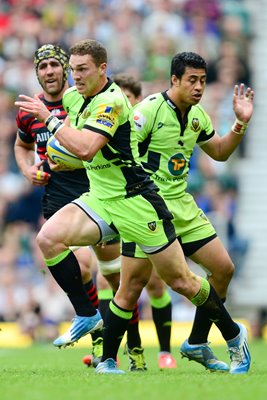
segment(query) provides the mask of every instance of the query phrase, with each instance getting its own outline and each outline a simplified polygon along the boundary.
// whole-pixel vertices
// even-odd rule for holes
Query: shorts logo
[[[148,225],[148,227],[151,231],[155,231],[156,229],[156,223],[154,220],[153,222],[149,222]]]

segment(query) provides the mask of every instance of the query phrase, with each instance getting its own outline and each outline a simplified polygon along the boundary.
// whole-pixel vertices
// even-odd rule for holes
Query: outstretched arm
[[[253,109],[254,91],[249,87],[245,90],[244,84],[239,85],[241,86],[235,85],[233,95],[233,108],[236,118],[230,132],[226,135],[221,137],[216,132],[211,140],[202,146],[202,149],[211,157],[215,160],[219,161],[223,161],[227,160],[237,147],[243,138],[249,122],[251,118],[253,113]]]

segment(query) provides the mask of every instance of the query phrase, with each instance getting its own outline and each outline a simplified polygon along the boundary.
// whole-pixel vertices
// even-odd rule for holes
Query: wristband
[[[64,127],[64,123],[61,121],[56,117],[52,115],[50,115],[44,122],[47,127],[52,134],[55,135],[56,135],[58,131]]]
[[[242,135],[245,134],[246,130],[248,126],[248,122],[244,122],[237,119],[236,119],[231,129],[232,131],[233,132],[238,135]]]

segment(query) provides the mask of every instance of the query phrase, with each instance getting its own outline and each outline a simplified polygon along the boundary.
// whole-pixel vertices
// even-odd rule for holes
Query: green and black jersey
[[[201,105],[191,106],[183,120],[180,111],[170,99],[166,92],[153,94],[149,96],[135,106],[133,122],[139,144],[139,150],[141,161],[144,167],[151,175],[155,182],[160,188],[165,199],[171,199],[178,198],[184,195],[187,185],[187,178],[190,160],[195,144],[200,146],[212,138],[215,133],[210,118]]]
[[[75,128],[79,130],[86,129],[96,132],[107,137],[110,141],[90,160],[84,162],[90,182],[90,192],[96,197],[100,199],[109,199],[131,197],[157,188],[149,176],[144,170],[138,160],[138,146],[136,136],[131,131],[130,118],[132,114],[132,108],[127,98],[119,87],[113,82],[110,79],[101,92],[92,97],[84,99],[78,92],[75,86],[69,89],[64,93],[63,100],[64,107],[67,112],[70,119],[71,127]]]

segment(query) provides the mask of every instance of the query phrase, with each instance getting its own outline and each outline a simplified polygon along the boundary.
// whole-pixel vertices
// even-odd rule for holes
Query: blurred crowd
[[[57,288],[47,272],[43,270],[44,266],[35,242],[35,235],[41,223],[40,208],[41,189],[33,188],[18,171],[13,152],[16,130],[14,101],[20,93],[31,95],[40,91],[33,64],[34,51],[44,43],[57,43],[67,50],[76,41],[88,37],[101,41],[109,51],[109,75],[126,71],[142,81],[143,96],[169,88],[170,61],[175,53],[183,51],[194,51],[200,54],[207,60],[209,69],[207,87],[202,103],[212,118],[216,130],[222,135],[228,132],[233,122],[232,101],[233,85],[240,82],[250,85],[251,77],[249,58],[252,35],[250,20],[245,1],[239,0],[75,0],[0,0],[0,196],[0,321],[20,321],[23,329],[33,335],[37,334],[33,328],[44,322],[47,328],[45,335],[50,335],[50,329],[60,321],[70,318],[71,309],[61,290]],[[248,243],[235,226],[235,216],[238,203],[238,180],[234,173],[236,159],[246,156],[245,140],[229,162],[221,164],[214,162],[196,149],[191,167],[189,189],[215,225],[218,233],[227,246],[236,266],[237,276],[242,265],[242,259],[248,249]],[[179,300],[175,314],[179,320]],[[144,295],[142,301],[147,302]]]

